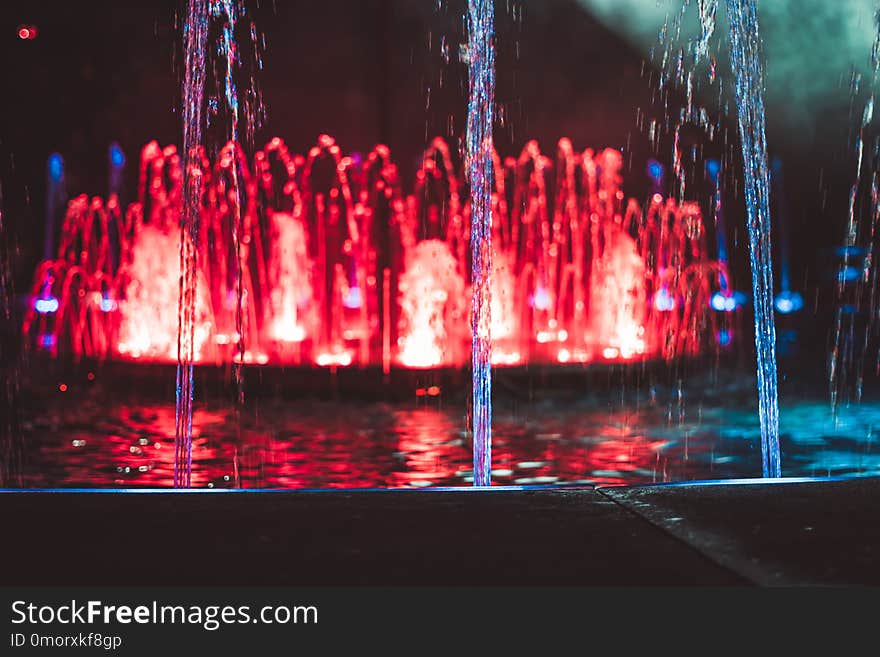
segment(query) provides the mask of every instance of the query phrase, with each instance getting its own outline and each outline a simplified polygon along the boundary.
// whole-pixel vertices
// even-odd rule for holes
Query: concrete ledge
[[[708,483],[600,489],[369,491],[307,491],[132,494],[109,492],[0,492],[0,521],[6,529],[0,547],[2,585],[214,585],[701,585],[880,584],[880,479],[852,479],[844,481]]]
[[[772,484],[753,482],[718,485],[713,483],[601,489],[601,493],[697,549],[720,565],[762,585],[879,585],[880,579],[880,478],[801,482],[780,480]]]
[[[0,495],[0,521],[5,530],[0,546],[3,585],[346,585],[361,584],[384,585],[652,585],[743,584],[745,580],[592,488],[527,491],[449,491],[295,492],[216,494],[169,493],[158,495],[5,492]]]

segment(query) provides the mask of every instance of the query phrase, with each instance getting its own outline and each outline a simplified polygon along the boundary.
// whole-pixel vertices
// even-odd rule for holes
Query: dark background
[[[17,291],[25,290],[42,251],[46,158],[55,150],[64,156],[68,194],[107,194],[107,146],[117,140],[128,156],[127,191],[135,190],[138,152],[149,140],[180,144],[181,14],[184,0],[127,1],[109,0],[4,0],[0,15],[0,168]],[[455,56],[464,36],[461,11],[465,1],[358,0],[250,0],[251,16],[265,39],[264,69],[256,72],[267,112],[250,150],[278,134],[294,151],[305,152],[322,132],[333,135],[346,151],[367,151],[380,140],[388,143],[405,179],[412,179],[422,150],[434,135],[446,136],[455,151],[463,131],[467,88],[466,72]],[[516,155],[528,139],[538,139],[545,153],[553,155],[557,138],[568,135],[577,149],[613,147],[624,149],[628,168],[626,192],[641,199],[646,195],[645,160],[652,154],[669,167],[672,142],[666,137],[655,154],[637,120],[637,111],[664,120],[649,66],[638,52],[600,24],[573,0],[500,0],[496,3],[498,99],[504,118],[496,127],[496,144],[502,155]],[[835,116],[824,133],[809,143],[771,122],[770,149],[785,165],[793,287],[805,291],[808,332],[817,345],[826,341],[832,271],[826,251],[842,240],[847,196],[854,169],[847,117]],[[735,128],[727,122],[727,135],[710,144],[699,129],[685,131],[685,145],[696,144],[701,149],[688,196],[701,201],[709,218],[709,192],[701,177],[703,155],[732,154],[727,182],[729,239],[737,288],[748,291],[747,246],[737,169]],[[40,35],[30,42],[17,37],[18,24],[36,24]],[[443,57],[444,37],[450,48],[449,63]]]

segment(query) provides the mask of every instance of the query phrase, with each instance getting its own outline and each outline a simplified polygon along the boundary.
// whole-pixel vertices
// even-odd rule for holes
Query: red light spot
[[[59,391],[62,392],[66,392],[68,388],[69,387],[65,384],[63,383],[59,385]]]
[[[36,27],[32,25],[20,25],[17,32],[19,38],[22,40],[32,40],[36,38],[38,34],[38,31]]]
[[[427,392],[425,388],[417,388],[416,391],[416,396],[419,397],[423,397],[425,396]]]
[[[427,389],[427,394],[430,396],[437,396],[439,395],[441,391],[440,387],[436,386],[432,386]]]
[[[95,375],[93,372],[89,372],[87,376],[88,380],[90,381],[94,381],[95,379]]]

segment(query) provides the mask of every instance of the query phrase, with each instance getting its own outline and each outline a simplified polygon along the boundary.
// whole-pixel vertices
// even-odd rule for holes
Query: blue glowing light
[[[550,302],[549,294],[546,289],[542,287],[538,287],[535,292],[532,303],[533,307],[539,310],[545,310],[549,308]]]
[[[725,293],[720,291],[713,294],[710,300],[710,307],[714,310],[720,312],[732,312],[745,303],[746,299],[744,294],[736,291]]]
[[[804,305],[803,297],[797,292],[787,291],[783,291],[775,298],[775,306],[777,311],[782,314],[789,314],[801,310]]]
[[[343,306],[350,309],[356,309],[361,307],[363,299],[361,291],[359,287],[351,287],[343,300]]]
[[[100,303],[100,307],[103,312],[111,312],[117,310],[118,306],[115,300],[104,297],[103,296]]]
[[[706,171],[708,175],[713,182],[717,180],[720,170],[720,163],[716,160],[712,159],[706,161]]]
[[[51,348],[55,346],[56,342],[56,338],[54,334],[44,334],[40,336],[39,344],[45,348]]]
[[[710,299],[710,304],[713,309],[720,312],[727,310],[728,306],[728,302],[734,303],[734,300],[720,292],[715,292]]]
[[[52,297],[48,297],[46,298],[40,298],[35,300],[34,305],[36,312],[43,314],[55,313],[59,307],[59,299]]]
[[[781,485],[855,480],[856,476],[842,475],[844,476],[814,477],[775,477],[704,480],[695,480],[667,483],[644,484],[644,486],[652,488],[685,488],[701,486],[742,486],[759,485],[764,486],[769,484]],[[603,485],[596,488],[610,488],[612,487]],[[90,489],[96,491],[102,489]]]
[[[721,329],[718,333],[717,338],[719,345],[724,346],[728,346],[732,341],[732,337],[731,332],[726,329]]]
[[[846,266],[841,269],[838,274],[838,280],[841,282],[851,282],[856,280],[860,278],[861,274],[861,270],[855,267],[850,266]]]
[[[843,246],[835,249],[834,250],[835,255],[845,258],[850,257],[863,257],[868,254],[866,248],[854,246]]]
[[[99,496],[120,495],[230,495],[251,497],[258,496],[307,496],[317,494],[338,495],[338,488],[304,488],[295,490],[275,488],[252,489],[242,488],[193,488],[185,489],[163,488],[0,488],[0,495],[33,496],[83,494]],[[863,475],[836,475],[838,476],[719,479],[710,479],[644,484],[647,488],[654,489],[687,488],[713,486],[729,487],[740,486],[792,485],[863,480]],[[507,485],[481,489],[467,486],[445,486],[395,489],[396,494],[422,495],[425,491],[456,494],[469,493],[495,493],[509,491],[531,491],[569,489],[575,490],[592,488],[578,484],[557,484],[548,485]],[[353,494],[372,493],[384,495],[388,493],[388,488],[353,488],[346,491]],[[612,491],[618,486],[601,484],[594,488]]]
[[[666,288],[660,288],[655,296],[654,302],[655,308],[659,311],[673,311],[676,307],[676,301],[674,296],[670,295]]]
[[[114,142],[110,147],[110,157],[111,165],[115,168],[122,168],[126,162],[126,157],[120,146]]]
[[[664,168],[661,163],[653,159],[648,161],[647,170],[648,175],[655,181],[659,181],[662,177],[664,173]]]
[[[51,181],[58,183],[63,179],[64,171],[64,165],[62,156],[57,153],[53,153],[48,160],[48,170]]]

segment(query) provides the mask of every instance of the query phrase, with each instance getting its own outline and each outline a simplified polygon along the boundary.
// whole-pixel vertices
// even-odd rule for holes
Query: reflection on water
[[[460,404],[387,404],[383,403],[258,400],[237,419],[228,404],[195,408],[192,485],[196,487],[285,488],[419,487],[472,484],[472,459],[466,418]],[[718,405],[682,407],[634,403],[630,406],[555,400],[500,407],[494,421],[493,483],[503,485],[580,484],[594,483],[629,484],[760,475],[760,433],[754,408]],[[23,423],[26,443],[25,487],[168,487],[173,478],[174,404],[113,403],[111,408],[88,396],[76,399],[59,393],[38,412],[29,411]],[[805,402],[782,407],[785,476],[880,475],[880,454],[874,434],[880,423],[880,406],[866,404],[830,414],[827,402]]]

